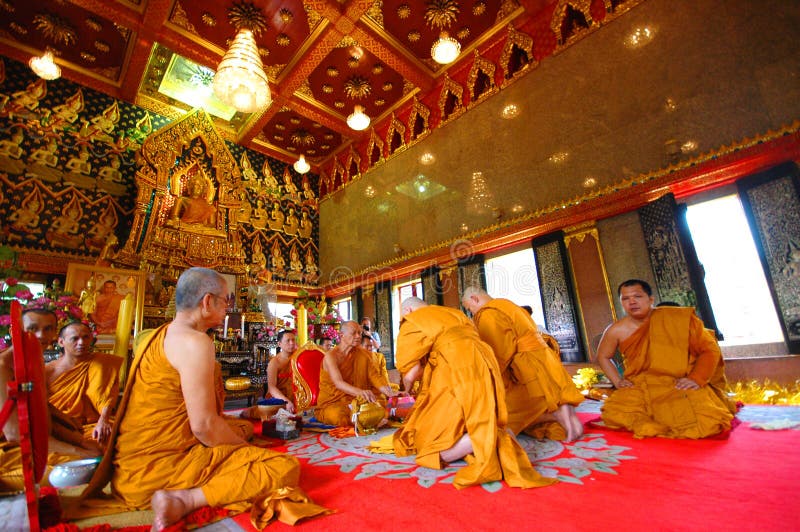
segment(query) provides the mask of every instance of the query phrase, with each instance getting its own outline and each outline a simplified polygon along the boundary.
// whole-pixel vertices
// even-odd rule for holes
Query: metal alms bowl
[[[67,462],[54,466],[48,478],[50,483],[53,487],[60,488],[75,486],[88,483],[91,479],[102,458],[103,457],[96,457],[94,458],[84,459]]]

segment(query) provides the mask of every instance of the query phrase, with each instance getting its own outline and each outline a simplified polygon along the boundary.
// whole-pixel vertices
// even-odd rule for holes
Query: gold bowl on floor
[[[351,405],[351,409],[354,413],[354,425],[358,434],[375,434],[381,422],[386,416],[386,412],[384,408],[380,403],[374,402],[366,402],[359,404],[355,399]]]
[[[232,377],[225,380],[225,389],[229,391],[243,391],[249,389],[251,385],[250,377]]]

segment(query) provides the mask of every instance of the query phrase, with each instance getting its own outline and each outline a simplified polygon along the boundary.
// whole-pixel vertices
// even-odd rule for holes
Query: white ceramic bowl
[[[91,458],[67,462],[54,466],[48,478],[50,483],[53,487],[60,488],[75,486],[88,483],[91,479],[102,458],[102,457]]]

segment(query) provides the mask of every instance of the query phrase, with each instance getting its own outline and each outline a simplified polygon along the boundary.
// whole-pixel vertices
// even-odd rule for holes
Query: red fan
[[[47,421],[47,407],[41,346],[35,336],[23,331],[21,306],[18,301],[12,301],[10,310],[11,320],[11,335],[14,352],[13,356],[15,379],[7,383],[7,398],[0,411],[0,428],[6,424],[15,405],[17,409],[19,425],[20,446],[30,529],[35,531],[40,529],[39,522],[37,496],[35,485],[42,478],[47,462],[48,444]]]

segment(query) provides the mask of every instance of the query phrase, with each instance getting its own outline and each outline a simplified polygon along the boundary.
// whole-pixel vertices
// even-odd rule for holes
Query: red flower
[[[18,280],[16,278],[10,277],[5,280],[5,284],[10,287],[10,286],[14,286],[18,284]]]

